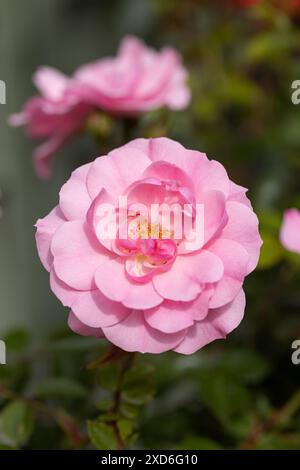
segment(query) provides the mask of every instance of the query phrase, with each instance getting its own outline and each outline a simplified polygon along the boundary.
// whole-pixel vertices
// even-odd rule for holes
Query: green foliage
[[[80,337],[64,330],[53,333],[47,338],[34,339],[25,331],[16,329],[1,337],[6,341],[9,356],[8,364],[0,368],[0,449],[41,449],[49,447],[63,449],[113,449],[122,448],[171,449],[294,449],[300,448],[300,428],[299,367],[291,363],[291,341],[300,337],[299,310],[300,256],[283,249],[278,238],[284,208],[300,206],[300,108],[291,104],[291,82],[300,78],[299,56],[300,48],[299,19],[266,2],[258,7],[239,11],[224,7],[224,3],[216,0],[196,1],[152,0],[151,4],[153,17],[144,18],[148,43],[155,45],[173,44],[182,54],[190,75],[189,80],[192,90],[192,102],[187,110],[179,112],[161,109],[128,120],[101,113],[94,114],[85,129],[96,142],[96,148],[87,151],[92,155],[109,150],[133,138],[166,135],[191,148],[197,148],[223,163],[234,182],[249,188],[249,197],[259,218],[261,234],[264,242],[258,270],[246,280],[247,307],[242,325],[224,341],[217,341],[192,356],[182,356],[172,352],[154,356],[105,353],[108,346],[104,340]],[[93,2],[95,10],[102,17],[103,2]],[[140,30],[140,11],[133,29]],[[114,40],[122,32],[114,29]],[[80,62],[76,52],[74,67]],[[114,15],[121,12],[115,7]]]
[[[94,420],[88,422],[88,432],[93,445],[98,449],[109,449],[108,445],[113,445],[113,448],[126,448],[134,443],[138,437],[137,428],[137,422],[143,406],[153,398],[154,391],[153,386],[153,368],[147,364],[137,364],[137,358],[132,354],[125,354],[116,362],[109,362],[99,367],[98,376],[99,383],[108,393],[98,403],[98,408],[102,413]],[[105,437],[105,430],[109,431]]]
[[[94,421],[88,421],[88,434],[90,439],[92,443],[97,449],[102,450],[117,450],[118,446],[116,438],[114,431],[112,427],[102,422]]]
[[[48,378],[38,383],[34,390],[35,396],[42,398],[65,397],[69,399],[78,398],[82,398],[86,396],[88,390],[79,383],[74,380],[66,378],[60,377],[56,377],[52,378]]]
[[[2,409],[0,416],[0,440],[1,444],[13,448],[18,448],[23,446],[27,442],[31,435],[33,430],[33,412],[29,405],[21,401],[15,401],[8,404]]]

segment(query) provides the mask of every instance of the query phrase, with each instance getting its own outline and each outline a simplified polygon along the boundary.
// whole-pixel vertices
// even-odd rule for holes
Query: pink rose
[[[238,326],[243,317],[245,305],[245,296],[242,288],[244,279],[257,265],[261,243],[258,228],[258,221],[245,194],[247,190],[230,181],[224,168],[219,162],[208,160],[205,154],[188,149],[167,138],[153,139],[137,139],[76,170],[61,190],[59,204],[44,219],[38,220],[36,238],[39,255],[44,266],[50,273],[51,288],[64,305],[70,307],[69,326],[77,333],[105,338],[124,350],[157,353],[170,350],[185,354],[191,354],[212,341],[222,338]],[[190,242],[189,232],[184,231],[181,239],[174,235],[177,225],[173,220],[168,227],[164,218],[151,218],[151,224],[145,222],[144,212],[136,207],[146,208],[162,203],[182,209],[194,228],[198,206],[204,208],[203,233],[197,246]],[[119,196],[126,197],[128,211],[120,209],[118,223],[109,225],[110,231],[105,234],[101,224],[105,218],[102,211],[103,207],[120,207]],[[129,236],[120,236],[127,223]],[[152,237],[152,226],[157,235]]]
[[[56,70],[48,67],[39,68],[34,77],[34,82],[41,95],[31,98],[20,113],[12,115],[9,123],[14,126],[25,126],[30,137],[44,141],[35,151],[33,156],[35,169],[39,177],[46,179],[50,176],[53,157],[58,150],[76,133],[82,130],[89,114],[97,109],[101,109],[120,116],[129,116],[166,106],[172,109],[184,109],[190,101],[190,91],[186,84],[187,73],[181,64],[181,60],[176,51],[170,48],[164,48],[160,54],[147,47],[138,39],[131,37],[127,37],[122,41],[117,58],[106,58],[79,68],[71,79]]]
[[[20,113],[12,115],[9,122],[14,126],[25,126],[30,137],[44,141],[34,152],[33,156],[34,164],[38,176],[44,179],[49,178],[50,174],[50,169],[54,154],[63,146],[66,141],[83,127],[87,116],[91,109],[91,106],[83,102],[81,98],[73,91],[72,81],[57,70],[47,67],[41,67],[35,74],[33,80],[41,95],[29,99]]]
[[[287,250],[298,253],[300,254],[300,211],[296,209],[289,209],[284,212],[283,220],[280,232],[280,239],[282,244]]]
[[[158,52],[148,47],[139,39],[129,36],[121,42],[117,56],[113,58],[106,58],[81,67],[75,74],[74,78],[78,83],[78,92],[82,94],[83,98],[93,105],[118,115],[137,114],[165,106],[175,110],[184,109],[190,102],[190,91],[186,83],[187,73],[181,63],[181,57],[175,50],[169,47]]]

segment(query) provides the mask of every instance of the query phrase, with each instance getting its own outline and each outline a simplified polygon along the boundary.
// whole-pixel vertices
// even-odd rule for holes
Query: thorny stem
[[[121,363],[121,367],[118,379],[117,387],[114,393],[113,402],[110,412],[113,415],[118,415],[122,402],[122,391],[124,380],[126,373],[131,367],[134,361],[135,357],[135,353],[129,353],[124,351],[117,347],[112,345],[105,354],[92,363],[88,364],[87,369],[93,370],[101,367],[109,363],[115,362],[117,361]],[[116,438],[118,450],[122,450],[125,449],[125,444],[123,440],[117,423],[115,419],[111,419],[113,420],[107,422],[112,426],[114,431]]]
[[[122,390],[124,379],[126,373],[131,367],[134,361],[135,353],[131,353],[126,357],[124,358],[119,376],[118,385],[114,395],[114,402],[111,411],[113,413],[118,414],[120,410],[121,404],[121,398]],[[125,444],[120,433],[120,431],[117,424],[115,420],[112,424],[116,437],[118,446],[118,450],[122,450],[125,448]]]

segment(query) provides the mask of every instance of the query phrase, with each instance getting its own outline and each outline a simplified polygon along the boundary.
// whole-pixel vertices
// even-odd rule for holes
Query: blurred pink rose
[[[165,106],[175,110],[184,109],[190,102],[190,91],[186,83],[187,73],[182,65],[180,55],[172,48],[168,47],[159,52],[148,47],[140,40],[134,37],[128,36],[122,40],[117,56],[113,58],[107,58],[82,66],[75,74],[74,78],[78,83],[78,93],[81,93],[84,99],[93,105],[118,115],[138,114],[145,111],[152,110]]]
[[[33,156],[34,166],[39,177],[45,179],[49,178],[52,160],[56,152],[63,146],[66,141],[83,127],[87,116],[91,110],[91,106],[83,102],[81,98],[74,92],[71,80],[57,70],[47,67],[41,67],[34,75],[33,80],[41,95],[29,99],[21,112],[10,117],[10,124],[14,126],[25,126],[28,134],[32,138],[44,141],[34,152]]]
[[[300,253],[300,211],[296,209],[289,209],[284,212],[283,220],[280,232],[280,239],[283,246],[288,250],[293,252]]]
[[[173,48],[165,48],[159,53],[145,46],[142,41],[132,37],[127,37],[122,41],[119,52],[116,58],[106,58],[79,68],[71,79],[54,69],[46,67],[39,68],[34,77],[34,82],[41,95],[32,98],[27,102],[21,112],[11,116],[10,123],[14,126],[25,126],[30,137],[44,141],[34,152],[34,165],[38,175],[45,179],[50,176],[53,157],[66,141],[76,133],[82,130],[89,114],[97,109],[101,109],[119,116],[128,116],[135,115],[164,106],[177,110],[185,108],[190,100],[190,91],[186,83],[187,74],[181,63],[180,55]]]
[[[124,350],[157,353],[170,350],[185,354],[191,354],[212,341],[224,337],[238,326],[244,315],[245,297],[242,287],[245,278],[257,265],[261,244],[257,218],[246,195],[246,189],[231,182],[223,166],[218,162],[208,160],[205,154],[188,149],[167,138],[153,139],[137,139],[76,170],[61,190],[59,204],[44,219],[38,220],[36,238],[39,255],[44,266],[50,273],[51,288],[64,305],[71,308],[69,326],[79,334],[103,337]],[[203,241],[195,248],[184,231],[181,239],[174,236],[175,223],[171,223],[171,230],[165,224],[165,219],[151,218],[151,224],[145,222],[143,213],[135,207],[147,207],[155,203],[176,204],[177,208],[185,210],[188,219],[195,223],[195,210],[199,204],[204,206]],[[111,231],[112,238],[105,236],[100,228],[103,221],[103,206],[116,207],[120,195],[126,196],[128,210]],[[128,237],[121,237],[124,220],[129,224]],[[156,238],[151,234],[152,226],[157,230]]]

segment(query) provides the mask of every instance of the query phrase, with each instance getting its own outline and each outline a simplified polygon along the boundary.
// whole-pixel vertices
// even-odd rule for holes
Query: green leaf
[[[213,415],[221,421],[225,427],[229,428],[232,424],[232,420],[240,416],[249,405],[250,399],[247,389],[238,383],[228,379],[223,373],[215,374],[207,373],[202,376],[200,387],[200,392],[202,400],[209,409]]]
[[[131,419],[135,419],[138,415],[140,411],[140,408],[136,405],[129,403],[123,402],[122,401],[120,410],[122,415],[126,418]]]
[[[68,378],[58,377],[53,378],[45,379],[44,381],[39,383],[34,390],[34,394],[40,398],[57,397],[77,398],[81,398],[87,395],[88,393],[87,389],[77,382]]]
[[[112,363],[107,365],[100,368],[98,373],[97,375],[99,384],[104,388],[110,391],[115,391],[117,386],[118,386],[118,379],[120,371],[120,369],[119,364],[115,363]]]
[[[125,419],[121,419],[123,420],[119,420],[117,424],[119,429],[120,434],[122,439],[125,443],[127,447],[132,445],[135,441],[137,439],[138,435],[135,431],[135,423],[131,420]]]
[[[134,422],[131,420],[125,419],[121,419],[123,420],[119,420],[117,424],[121,435],[122,439],[125,440],[131,435],[133,434],[134,428]]]
[[[279,61],[280,59],[285,58],[292,48],[297,46],[298,39],[296,35],[290,32],[286,32],[283,34],[280,32],[264,32],[260,34],[254,35],[253,39],[249,43],[247,48],[245,54],[248,60],[256,62],[262,61],[271,62]]]
[[[19,401],[15,401],[7,405],[2,411],[0,418],[0,432],[7,440],[7,444],[15,445],[16,447],[20,447],[26,443],[30,437],[32,433],[34,424],[33,419],[33,414],[32,410],[29,405],[23,402]]]
[[[299,434],[293,433],[286,435],[282,434],[282,435],[274,433],[275,432],[270,432],[262,435],[256,445],[256,450],[299,450],[300,446],[300,439]]]
[[[91,441],[96,448],[100,450],[117,450],[117,441],[115,433],[112,427],[104,423],[97,421],[88,421],[88,434]]]
[[[113,408],[114,402],[113,397],[111,396],[104,396],[99,400],[98,400],[96,405],[98,410],[102,411],[103,412],[107,412]]]
[[[147,368],[140,366],[134,366],[126,373],[123,385],[122,392],[122,396],[125,401],[133,405],[141,406],[151,400],[153,396],[154,392],[152,381],[152,368]]]
[[[223,354],[218,368],[222,369],[223,373],[233,380],[248,383],[257,383],[266,377],[270,371],[270,365],[264,357],[258,353],[247,349],[229,351]]]

